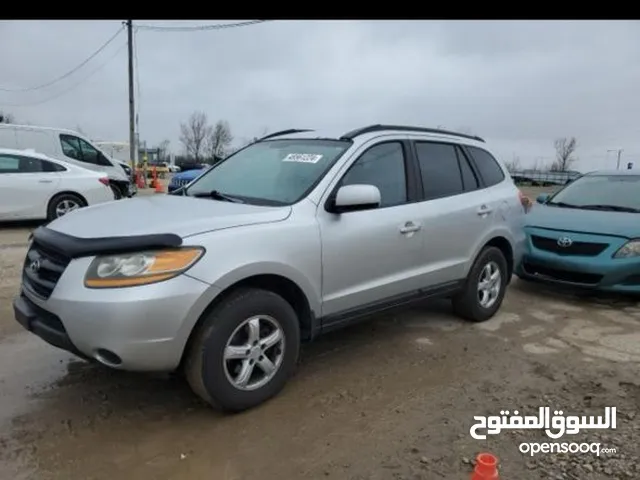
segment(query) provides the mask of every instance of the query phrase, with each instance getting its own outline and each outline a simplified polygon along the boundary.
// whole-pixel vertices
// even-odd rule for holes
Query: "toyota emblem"
[[[40,264],[39,260],[34,260],[29,266],[30,270],[34,273],[37,273],[40,269]]]
[[[566,237],[560,237],[557,241],[558,246],[563,247],[561,248],[566,248],[570,247],[573,243],[572,239],[568,237],[564,236]]]

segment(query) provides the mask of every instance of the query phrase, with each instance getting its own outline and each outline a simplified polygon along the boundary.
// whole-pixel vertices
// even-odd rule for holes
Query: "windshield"
[[[294,203],[303,198],[308,192],[324,175],[335,162],[351,145],[349,141],[307,139],[273,140],[256,143],[234,154],[212,168],[196,180],[186,191],[187,196],[203,196],[215,192],[240,199],[247,203],[270,205],[286,205]]]
[[[551,197],[547,203],[548,205],[561,204],[580,208],[607,207],[613,211],[615,208],[640,211],[640,175],[589,175],[578,179]]]

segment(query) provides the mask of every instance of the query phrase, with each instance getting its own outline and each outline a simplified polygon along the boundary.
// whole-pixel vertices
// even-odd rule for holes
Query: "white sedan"
[[[109,185],[108,177],[103,173],[96,172],[48,157],[30,150],[0,149],[0,221],[45,219],[50,221],[79,208],[114,200],[114,194]]]

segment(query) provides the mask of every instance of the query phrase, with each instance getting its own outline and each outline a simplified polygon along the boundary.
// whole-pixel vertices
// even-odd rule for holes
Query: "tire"
[[[112,191],[114,194],[114,200],[119,200],[123,198],[123,194],[121,190],[117,185],[110,183],[110,187]]]
[[[298,360],[300,345],[300,333],[299,320],[292,306],[280,296],[272,292],[259,289],[241,289],[231,294],[210,312],[196,332],[188,349],[184,367],[187,380],[192,390],[206,402],[225,411],[238,412],[254,407],[266,401],[280,392],[293,372]],[[256,326],[255,317],[260,317],[260,342],[257,346],[239,353],[247,358],[239,360],[225,360],[225,352],[228,342],[234,345],[246,344],[249,339],[247,335],[251,318]],[[272,332],[274,327],[279,328],[283,342],[265,349],[266,357],[277,367],[272,377],[263,384],[255,382],[261,377],[263,382],[267,376],[261,366],[264,356],[260,355],[260,344]],[[253,365],[253,373],[248,376],[249,383],[243,388],[233,381],[240,379],[242,370],[248,364]],[[250,356],[245,354],[252,349]]]
[[[508,266],[504,255],[501,250],[495,247],[485,247],[480,253],[469,273],[464,287],[462,291],[452,299],[453,310],[459,316],[467,320],[474,322],[483,322],[493,317],[500,307],[503,301],[508,281]],[[492,294],[493,301],[483,305],[481,300],[481,296],[479,290],[479,284],[486,272],[486,269],[491,269],[499,272],[499,278],[496,285],[500,287],[495,298]]]
[[[78,196],[70,193],[65,193],[56,196],[50,200],[47,210],[47,220],[52,221],[62,216],[70,211],[86,206],[85,202]]]

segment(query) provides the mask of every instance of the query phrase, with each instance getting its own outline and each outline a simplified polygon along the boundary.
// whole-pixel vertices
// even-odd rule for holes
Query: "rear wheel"
[[[188,382],[194,392],[211,405],[230,411],[241,411],[257,406],[275,395],[283,388],[294,369],[299,355],[300,337],[298,318],[290,304],[276,293],[260,289],[243,289],[231,294],[209,313],[195,335],[187,353],[185,371]]]
[[[469,273],[463,290],[453,298],[452,302],[455,313],[465,319],[475,322],[485,321],[493,317],[500,307],[503,301],[508,281],[508,266],[504,255],[501,250],[495,247],[487,247],[481,251]]]
[[[85,202],[78,196],[73,194],[65,193],[66,194],[61,194],[55,197],[50,201],[47,211],[47,220],[51,221],[61,217],[70,212],[76,210],[85,206]]]

